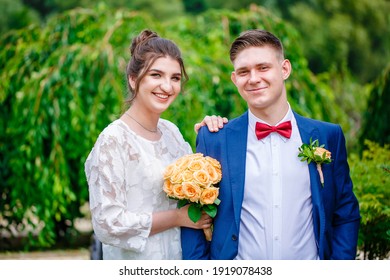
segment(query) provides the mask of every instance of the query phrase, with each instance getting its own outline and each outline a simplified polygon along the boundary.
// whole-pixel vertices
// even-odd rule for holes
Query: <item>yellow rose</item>
[[[196,182],[202,187],[206,187],[206,188],[210,186],[211,184],[210,178],[208,174],[205,170],[197,170],[199,171],[195,171],[193,175]]]
[[[171,182],[174,184],[180,184],[182,181],[182,171],[177,168],[176,167],[170,178]]]
[[[183,192],[186,198],[192,202],[197,202],[199,201],[201,192],[201,188],[196,184],[192,182],[183,182],[182,186],[183,188]]]
[[[200,203],[203,204],[213,204],[214,202],[217,198],[219,194],[219,188],[214,187],[210,187],[203,190],[200,197]]]
[[[189,170],[193,171],[197,171],[203,169],[204,165],[204,161],[203,163],[202,159],[194,159],[189,163],[188,168]]]
[[[175,162],[175,166],[180,169],[184,169],[187,168],[187,167],[192,159],[191,158],[188,154],[187,156],[185,156],[181,158],[180,158]]]
[[[203,154],[201,153],[195,153],[188,156],[190,157],[190,158],[194,160],[195,159],[199,159],[203,158]]]
[[[209,164],[207,164],[206,169],[210,177],[211,183],[214,184],[218,183],[221,180],[222,176],[221,171],[216,169],[213,165]]]
[[[183,186],[180,184],[175,184],[173,187],[173,193],[175,198],[180,199],[185,199],[185,194],[183,192]]]
[[[330,159],[331,159],[331,152],[321,147],[316,147],[314,151],[314,154],[319,156],[322,157],[325,152],[325,158]]]
[[[191,171],[187,170],[186,170],[182,172],[182,180],[185,181],[193,181],[194,177],[193,179],[193,173]]]
[[[174,186],[169,180],[165,180],[164,182],[163,189],[166,194],[171,197],[175,196],[174,195],[173,190],[173,186]]]
[[[215,167],[215,168],[220,170],[221,168],[221,164],[215,159],[211,157],[207,156],[205,158],[211,165]]]
[[[164,180],[168,179],[172,174],[174,172],[175,166],[174,164],[171,164],[167,166],[164,172],[163,177]]]

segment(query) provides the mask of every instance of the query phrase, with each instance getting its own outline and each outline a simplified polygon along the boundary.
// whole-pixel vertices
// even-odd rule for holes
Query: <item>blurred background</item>
[[[218,114],[231,119],[243,113],[246,107],[230,79],[232,68],[229,58],[229,45],[239,33],[247,29],[257,28],[269,30],[282,40],[286,53],[293,66],[293,72],[287,83],[289,101],[293,109],[302,115],[340,124],[345,132],[354,189],[360,203],[362,218],[357,259],[388,259],[390,249],[390,0],[240,0],[174,0],[170,1],[128,0],[95,1],[91,0],[0,0],[0,177],[0,259],[15,258],[27,258],[27,252],[35,254],[32,258],[46,258],[39,253],[56,250],[60,252],[61,258],[76,258],[73,253],[80,251],[86,259],[90,251],[92,230],[88,205],[88,189],[84,172],[84,163],[98,135],[104,127],[121,115],[126,94],[125,67],[130,56],[129,49],[132,38],[145,28],[151,29],[177,43],[182,51],[190,79],[183,92],[163,116],[177,124],[186,139],[194,147],[196,136],[192,126],[207,114]]]

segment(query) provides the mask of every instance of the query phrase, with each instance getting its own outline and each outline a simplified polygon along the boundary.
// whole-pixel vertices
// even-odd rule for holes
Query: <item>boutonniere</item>
[[[326,164],[331,162],[331,152],[325,149],[323,145],[319,145],[318,139],[314,141],[313,142],[311,138],[309,144],[305,144],[305,143],[300,147],[299,148],[299,152],[298,157],[300,157],[302,162],[303,161],[307,161],[308,164],[312,162],[312,161],[316,163],[317,169],[320,177],[320,181],[322,185],[323,188],[324,184],[324,180],[323,176],[322,167],[321,169],[322,164]]]

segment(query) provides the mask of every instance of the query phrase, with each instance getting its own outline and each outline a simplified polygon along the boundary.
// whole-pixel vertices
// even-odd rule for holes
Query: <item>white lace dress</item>
[[[191,147],[183,138],[178,128],[172,123],[166,120],[160,119],[158,125],[162,133],[161,139],[157,141],[150,141],[135,134],[122,120],[118,119],[105,128],[99,136],[85,164],[85,170],[89,187],[89,198],[93,227],[96,235],[103,244],[103,259],[138,259],[142,260],[153,259],[165,260],[170,259],[181,259],[180,228],[173,228],[157,234],[149,236],[152,220],[152,212],[168,210],[176,207],[176,201],[169,199],[163,191],[163,172],[166,166],[178,158],[186,154],[192,153]]]

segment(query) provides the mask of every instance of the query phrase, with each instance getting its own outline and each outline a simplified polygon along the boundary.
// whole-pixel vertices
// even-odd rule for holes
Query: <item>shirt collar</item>
[[[263,120],[257,117],[252,113],[250,109],[248,109],[248,117],[249,125],[253,127],[254,128],[256,124],[256,122],[266,123],[266,124],[270,125],[270,124]],[[288,110],[284,117],[275,125],[277,125],[283,122],[288,121],[293,119],[293,115],[291,107],[289,103],[288,104]]]
[[[253,131],[251,132],[255,133],[256,122],[266,123],[266,124],[270,125],[270,124],[263,120],[257,117],[248,109],[248,119],[249,131]],[[293,114],[290,104],[288,102],[288,110],[284,117],[275,125],[278,125],[283,122],[287,121],[291,121],[293,125],[294,121]],[[282,141],[287,141],[287,139],[281,136],[281,138],[284,140]],[[260,141],[263,141],[267,138],[265,138]]]

